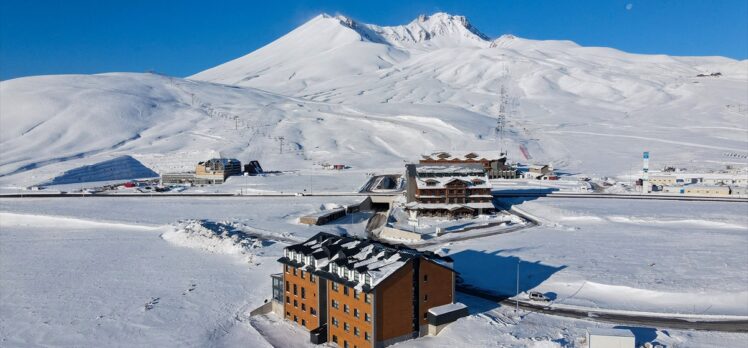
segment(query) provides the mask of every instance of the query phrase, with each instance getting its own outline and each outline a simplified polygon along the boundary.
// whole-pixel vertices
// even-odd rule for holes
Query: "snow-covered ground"
[[[363,230],[363,222],[316,227],[300,226],[294,221],[299,212],[321,208],[326,201],[310,197],[283,198],[89,198],[0,200],[0,273],[4,274],[0,289],[0,334],[3,346],[90,345],[123,346],[151,345],[170,346],[242,346],[263,347],[282,342],[285,347],[308,346],[308,336],[289,323],[260,318],[248,318],[247,312],[263,303],[271,294],[269,274],[277,272],[283,241],[258,242],[253,233],[273,235],[280,239],[302,239],[324,229],[341,232],[346,228]],[[556,302],[614,308],[653,309],[646,299],[633,294],[618,295],[619,288],[645,288],[667,296],[675,289],[692,294],[671,297],[673,301],[691,301],[697,293],[697,313],[736,314],[745,310],[740,288],[746,284],[744,250],[746,222],[739,206],[717,203],[644,204],[624,214],[613,214],[622,204],[583,201],[542,199],[523,203],[519,207],[559,224],[471,241],[457,242],[437,249],[455,257],[457,269],[468,282],[483,279],[498,290],[513,288],[515,261],[521,258],[522,287],[557,293]],[[612,325],[533,314],[514,315],[511,309],[471,297],[457,296],[471,308],[471,315],[449,326],[438,336],[399,343],[399,347],[512,346],[557,347],[579,342],[585,328]],[[635,327],[636,339],[680,347],[735,346],[747,339],[745,334],[710,333]],[[566,283],[578,289],[584,282],[607,285],[568,297]],[[657,311],[689,309],[694,303],[666,304]],[[677,220],[698,210],[701,222]],[[654,216],[668,222],[649,227]],[[676,233],[685,237],[665,243]],[[719,226],[705,231],[701,226],[706,224]],[[725,289],[725,298],[712,298]],[[638,242],[629,240],[636,234]]]
[[[275,252],[270,256],[257,255],[256,260],[260,265],[245,263],[234,257],[174,246],[160,237],[164,229],[134,224],[101,224],[84,220],[44,218],[37,215],[9,217],[5,215],[0,218],[0,270],[3,280],[0,286],[0,345],[7,347],[69,346],[196,346],[220,345],[235,338],[244,345],[259,347],[268,346],[261,337],[234,317],[261,303],[268,293],[259,290],[271,287],[267,274],[275,264]],[[283,246],[271,245],[264,248],[270,251]]]
[[[368,213],[360,213],[352,214],[323,226],[310,226],[298,223],[299,217],[323,210],[334,204],[354,204],[361,201],[363,197],[269,197],[263,198],[241,197],[184,197],[122,198],[86,197],[77,199],[55,198],[41,198],[14,200],[10,199],[0,199],[0,212],[11,212],[31,215],[73,217],[89,220],[142,224],[157,226],[170,224],[184,220],[209,220],[219,222],[235,222],[255,229],[277,233],[286,233],[299,238],[308,238],[320,231],[327,231],[333,233],[348,233],[362,236]]]
[[[676,202],[539,198],[524,202],[515,201],[514,207],[540,219],[541,226],[509,234],[456,243],[444,246],[442,251],[452,256],[467,283],[508,295],[516,294],[516,266],[520,266],[520,291],[536,290],[549,294],[555,304],[637,311],[716,315],[748,315],[748,274],[745,267],[748,261],[748,217],[745,204],[706,202]]]

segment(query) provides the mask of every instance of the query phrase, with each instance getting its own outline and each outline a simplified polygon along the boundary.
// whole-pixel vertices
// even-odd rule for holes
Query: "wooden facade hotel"
[[[494,212],[495,208],[492,202],[491,185],[482,164],[475,163],[473,164],[449,165],[428,165],[422,164],[418,165],[410,164],[406,166],[406,174],[408,182],[406,196],[407,203],[405,207],[409,212],[419,215],[428,215],[461,217]]]

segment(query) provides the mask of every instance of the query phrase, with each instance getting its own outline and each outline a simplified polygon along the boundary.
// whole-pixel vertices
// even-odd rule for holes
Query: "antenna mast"
[[[506,89],[502,83],[500,90],[499,101],[499,109],[497,117],[496,132],[498,136],[500,151],[501,155],[505,155],[504,142],[504,132],[506,120],[506,116],[508,111],[508,99]]]

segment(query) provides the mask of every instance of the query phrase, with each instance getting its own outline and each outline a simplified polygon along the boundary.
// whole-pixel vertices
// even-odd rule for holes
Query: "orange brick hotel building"
[[[310,331],[310,340],[314,343],[334,342],[341,347],[355,348],[372,347],[381,347],[427,334],[427,312],[431,308],[454,302],[455,273],[450,258],[405,247],[323,233],[319,233],[305,242],[287,247],[279,261],[283,266],[283,273],[273,276],[273,301],[283,302],[283,316]]]

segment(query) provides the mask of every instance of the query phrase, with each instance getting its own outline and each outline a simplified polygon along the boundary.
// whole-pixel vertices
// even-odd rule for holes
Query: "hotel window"
[[[338,341],[337,336],[335,335],[332,336],[332,341],[335,343],[339,342]]]
[[[343,310],[345,313],[349,313],[349,307],[346,303],[345,305],[344,303]]]
[[[337,273],[338,271],[338,266],[336,264],[332,263],[330,266],[330,269],[331,273]]]
[[[423,279],[424,282],[428,282],[428,274],[424,274]]]
[[[294,266],[293,268],[293,275],[296,276],[297,274],[297,270]]]
[[[301,325],[305,327],[306,327],[306,323],[305,319],[302,319],[301,321]]]
[[[354,317],[359,318],[360,316],[358,309],[354,308],[353,313]]]
[[[297,322],[298,322],[298,318],[295,314],[294,316],[294,321]]]
[[[298,307],[298,301],[296,300],[293,301],[293,306],[296,307]]]
[[[427,319],[427,312],[424,312],[423,315],[423,319]]]
[[[346,322],[344,322],[344,331],[348,332],[349,330],[350,332],[350,327],[348,323]]]
[[[371,338],[368,332],[364,332],[364,336],[366,341],[370,341],[371,339]]]
[[[343,290],[344,295],[349,295],[349,289],[346,285],[345,287],[344,285]]]
[[[332,300],[331,303],[332,307],[336,309],[339,309],[339,302],[336,300]]]
[[[344,340],[344,347],[342,348],[349,348],[349,346],[348,342]]]
[[[307,298],[305,296],[305,288],[303,287],[301,287],[301,298],[303,299]]]
[[[286,296],[286,303],[289,303],[290,305],[290,297],[288,296]]]
[[[289,273],[289,266],[287,265],[285,265],[285,272],[288,273]]]
[[[426,302],[428,301],[428,294],[424,294],[424,298],[423,301]]]
[[[356,327],[354,327],[354,335],[356,336],[360,336],[360,332],[358,328]]]
[[[339,325],[339,324],[338,320],[334,317],[332,317],[331,320],[333,326],[338,327]]]
[[[291,316],[290,312],[287,311],[286,314],[286,316],[290,317]]]
[[[365,321],[367,322],[371,322],[371,317],[368,313],[364,313]]]
[[[372,301],[372,297],[371,297],[372,295],[370,293],[365,295],[365,303],[371,303]]]
[[[304,303],[301,304],[301,309],[302,311],[306,311],[306,307]]]
[[[302,279],[305,279],[305,272],[302,270],[301,269],[300,276]]]
[[[288,281],[286,281],[285,290],[286,292],[290,292],[290,285]]]
[[[317,314],[317,313],[314,307],[310,307],[310,314],[314,316],[318,315]]]
[[[312,283],[315,283],[316,282],[315,278],[316,278],[314,274],[310,273],[309,275],[311,284]]]
[[[360,293],[359,291],[354,289],[354,297],[355,299],[359,299],[360,297]]]
[[[339,285],[337,283],[333,282],[331,284],[332,290],[337,292],[339,289]]]
[[[293,294],[296,295],[297,295],[297,284],[293,284]]]

